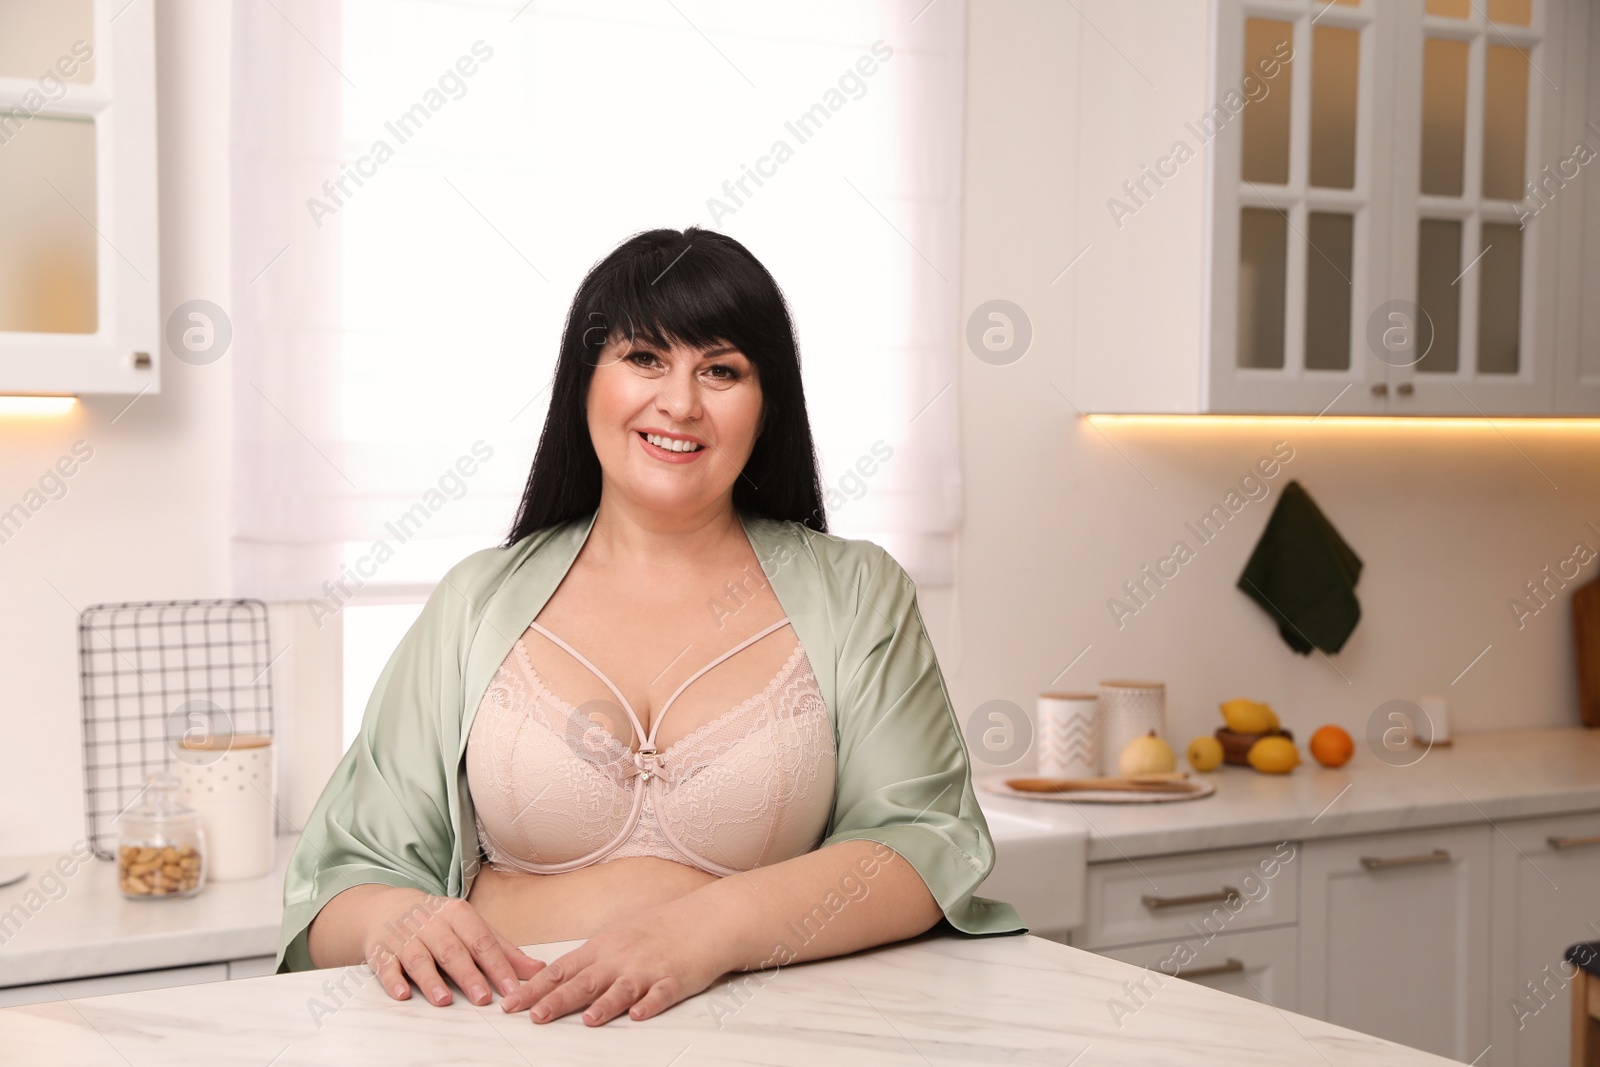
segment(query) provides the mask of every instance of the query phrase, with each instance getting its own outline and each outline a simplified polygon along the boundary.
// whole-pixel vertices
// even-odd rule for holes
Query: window
[[[563,318],[582,273],[633,231],[694,223],[731,233],[753,250],[784,287],[799,332],[807,398],[833,530],[882,542],[920,583],[950,581],[961,500],[958,405],[962,8],[909,1],[820,11],[806,4],[622,3],[600,7],[561,0],[282,0],[236,10],[234,176],[236,467],[236,590],[271,600],[305,600],[321,619],[388,596],[420,601],[451,563],[501,540],[509,527],[543,421]],[[352,675],[377,674],[350,661]]]

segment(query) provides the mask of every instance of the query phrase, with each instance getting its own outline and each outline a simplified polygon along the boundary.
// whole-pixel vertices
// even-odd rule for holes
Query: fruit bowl
[[[1224,752],[1224,762],[1232,765],[1249,766],[1248,755],[1251,748],[1260,738],[1270,736],[1280,736],[1292,742],[1294,739],[1291,731],[1282,729],[1268,733],[1256,734],[1241,733],[1222,727],[1215,731],[1216,738],[1221,742]]]

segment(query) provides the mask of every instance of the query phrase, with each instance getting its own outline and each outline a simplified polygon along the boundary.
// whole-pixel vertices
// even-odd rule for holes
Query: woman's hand
[[[534,1022],[548,1022],[585,1007],[584,1023],[598,1026],[626,1011],[633,1020],[646,1019],[703,990],[732,967],[704,928],[688,921],[669,903],[622,921],[610,923],[576,949],[554,960],[501,1002],[506,1012],[528,1009]]]
[[[411,997],[408,975],[435,1005],[449,1005],[453,996],[440,974],[441,967],[474,1004],[486,1005],[492,1001],[491,985],[507,997],[519,991],[518,979],[531,979],[544,967],[497,933],[466,900],[434,896],[412,889],[384,887],[361,901],[369,918],[362,941],[362,953],[391,997],[400,1001]]]

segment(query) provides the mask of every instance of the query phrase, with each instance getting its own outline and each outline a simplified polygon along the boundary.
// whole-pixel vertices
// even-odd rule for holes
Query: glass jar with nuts
[[[132,899],[193,896],[204,884],[204,839],[198,814],[177,802],[178,781],[171,775],[156,775],[149,780],[140,805],[123,813],[118,819],[118,883],[123,896]]]

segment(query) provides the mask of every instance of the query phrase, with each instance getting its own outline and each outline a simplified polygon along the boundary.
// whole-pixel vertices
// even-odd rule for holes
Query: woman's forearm
[[[321,908],[308,929],[308,948],[314,968],[354,965],[364,960],[365,916],[375,899],[392,887],[375,883],[358,885],[338,893]]]
[[[691,926],[712,933],[722,946],[730,970],[764,969],[793,962],[827,958],[916,936],[932,927],[943,914],[920,875],[905,858],[879,842],[858,840],[837,843],[777,864],[725,877],[674,902]]]

